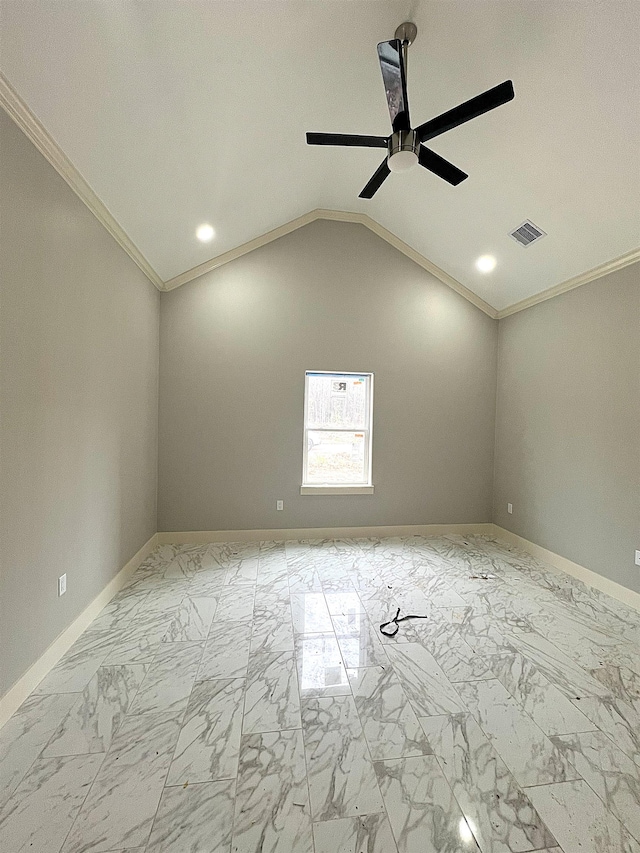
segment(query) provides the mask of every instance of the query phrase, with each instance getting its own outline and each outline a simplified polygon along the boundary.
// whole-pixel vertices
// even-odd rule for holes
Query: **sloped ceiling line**
[[[92,189],[84,178],[11,85],[4,75],[0,72],[0,105],[54,168],[149,279],[159,290],[163,290],[163,282],[146,258],[121,227],[105,205]]]
[[[316,209],[178,275],[164,282],[84,178],[0,71],[0,105],[142,271],[158,290],[166,293],[318,219],[356,223],[363,225],[466,299],[493,319],[500,319],[587,283],[640,260],[640,247],[617,258],[499,311],[387,229],[366,214],[347,211]]]

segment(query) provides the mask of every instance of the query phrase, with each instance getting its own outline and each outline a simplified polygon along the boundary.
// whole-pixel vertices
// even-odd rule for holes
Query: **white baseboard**
[[[640,594],[633,591],[593,571],[530,541],[514,533],[494,524],[494,536],[520,548],[535,557],[548,564],[552,568],[568,574],[601,591],[627,605],[640,611]]]
[[[354,527],[310,528],[204,531],[158,532],[157,544],[203,544],[221,542],[251,542],[267,540],[278,541],[319,538],[351,538],[388,537],[418,535],[442,535],[454,533],[463,535],[474,534],[484,534],[493,535],[494,525],[490,523],[478,523],[474,524],[443,524]]]
[[[7,721],[67,651],[103,608],[124,585],[129,578],[157,545],[157,534],[154,534],[105,587],[102,591],[57,638],[40,657],[0,700],[0,728]]]

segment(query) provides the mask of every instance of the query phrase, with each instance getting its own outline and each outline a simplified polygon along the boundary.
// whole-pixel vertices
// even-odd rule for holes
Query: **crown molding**
[[[632,264],[640,261],[640,248],[637,248],[601,265],[525,299],[497,312],[497,319],[502,319],[588,283]]]
[[[93,214],[148,278],[160,291],[164,283],[141,252],[125,232],[98,196],[15,90],[4,75],[0,71],[0,105]]]
[[[415,263],[431,274],[440,281],[448,286],[493,319],[497,319],[497,310],[476,294],[402,240],[396,235],[364,213],[359,221],[365,226]]]
[[[171,291],[201,276],[272,242],[318,219],[317,211],[313,210],[259,236],[226,252],[216,256],[166,281],[163,288],[164,291]]]
[[[414,262],[469,301],[493,319],[497,319],[497,311],[469,289],[366,214],[347,211],[324,209],[315,209],[235,248],[211,259],[165,282],[164,290],[169,291],[181,286],[221,266],[261,247],[317,220],[337,221],[360,224],[367,228]]]

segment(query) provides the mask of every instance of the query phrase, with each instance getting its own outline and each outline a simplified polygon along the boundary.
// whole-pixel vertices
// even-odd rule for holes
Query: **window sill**
[[[300,495],[368,495],[374,493],[374,485],[358,486],[332,484],[320,485],[302,485],[300,488]]]

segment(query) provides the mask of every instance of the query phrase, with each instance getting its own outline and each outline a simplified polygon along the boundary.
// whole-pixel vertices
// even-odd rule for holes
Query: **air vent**
[[[547,234],[527,219],[526,221],[513,231],[508,234],[523,247],[527,247]]]

